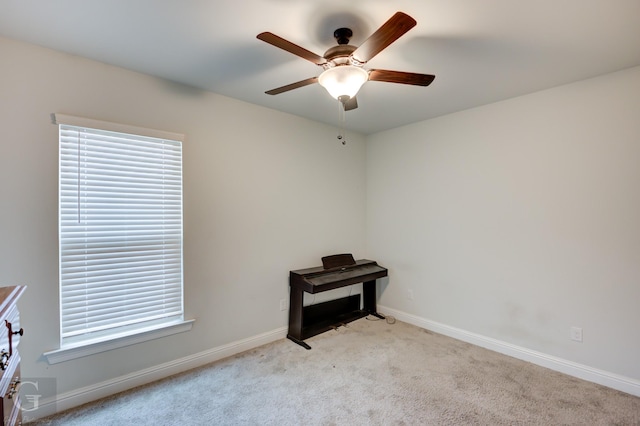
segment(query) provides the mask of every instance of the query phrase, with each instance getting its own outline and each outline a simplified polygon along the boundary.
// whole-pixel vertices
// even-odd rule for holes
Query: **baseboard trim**
[[[39,409],[22,415],[29,421],[44,417],[106,397],[139,386],[199,367],[286,337],[287,327],[282,327],[277,329],[201,352],[106,381],[40,400]],[[471,332],[379,305],[377,310],[382,314],[394,316],[398,320],[500,353],[585,380],[600,384],[636,396],[640,396],[640,381],[577,363]]]
[[[541,366],[556,371],[618,390],[636,396],[640,396],[640,381],[613,373],[588,366],[505,342],[427,319],[390,308],[378,305],[378,311],[386,315],[390,315],[401,321],[478,346]]]
[[[201,352],[175,360],[92,385],[61,394],[51,398],[40,400],[38,409],[28,413],[22,413],[29,421],[44,417],[136,387],[176,374],[184,372],[263,345],[286,337],[287,327],[283,327]]]

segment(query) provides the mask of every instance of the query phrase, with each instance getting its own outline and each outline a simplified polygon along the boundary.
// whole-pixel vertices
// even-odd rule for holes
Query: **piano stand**
[[[360,260],[350,266],[327,269],[313,268],[290,272],[290,293],[289,326],[287,338],[307,349],[312,348],[303,340],[369,315],[373,315],[381,319],[385,317],[377,313],[376,300],[376,279],[387,275],[387,269],[378,266],[374,261]],[[360,306],[360,294],[353,295],[303,307],[303,298],[304,292],[317,293],[351,285],[363,281],[362,310]]]
[[[302,340],[295,338],[288,334],[287,337],[287,338],[291,340],[295,343],[299,345],[308,350],[312,349],[311,348],[309,345]]]

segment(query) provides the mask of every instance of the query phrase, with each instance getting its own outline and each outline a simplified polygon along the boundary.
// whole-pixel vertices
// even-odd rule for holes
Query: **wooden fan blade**
[[[373,69],[369,71],[369,81],[378,81],[423,86],[428,86],[435,79],[434,75],[395,71],[385,70]]]
[[[264,92],[270,95],[275,95],[311,84],[316,83],[318,79],[317,77],[314,77],[303,80],[287,85]]]
[[[412,17],[402,12],[397,12],[363,43],[353,52],[352,57],[360,63],[366,63],[383,50],[415,26],[417,23]]]
[[[257,35],[257,38],[270,44],[293,54],[309,61],[317,65],[322,65],[327,62],[324,58],[308,50],[278,36],[269,32],[264,32]]]

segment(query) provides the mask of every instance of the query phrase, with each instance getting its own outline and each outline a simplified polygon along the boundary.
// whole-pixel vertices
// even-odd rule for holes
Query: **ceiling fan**
[[[322,67],[324,71],[317,77],[313,77],[270,90],[264,93],[271,95],[275,95],[312,84],[317,82],[327,90],[329,94],[341,102],[345,111],[357,108],[356,94],[362,85],[367,81],[377,81],[406,84],[420,86],[428,86],[434,79],[435,75],[376,69],[364,69],[364,65],[379,53],[415,26],[417,22],[410,16],[402,12],[397,12],[375,32],[358,47],[349,45],[349,40],[352,35],[352,30],[348,28],[339,28],[333,33],[338,45],[330,48],[321,56],[269,32],[260,33],[257,38],[274,46],[282,49]]]

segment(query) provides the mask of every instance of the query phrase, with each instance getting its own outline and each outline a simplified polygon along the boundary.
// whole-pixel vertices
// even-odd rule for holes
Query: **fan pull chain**
[[[343,144],[341,145],[346,145],[346,139],[344,133],[344,125],[346,121],[346,112],[344,107],[344,103],[339,98],[338,103],[338,118],[339,126],[337,139]]]

